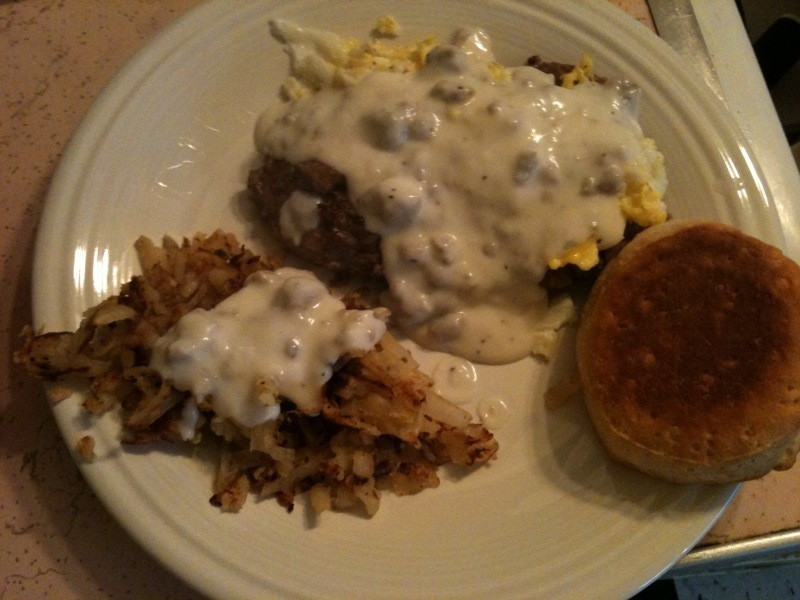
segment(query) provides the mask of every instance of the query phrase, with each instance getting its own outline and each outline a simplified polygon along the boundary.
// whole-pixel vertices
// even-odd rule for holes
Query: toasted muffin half
[[[726,225],[711,222],[673,221],[647,229],[631,241],[599,276],[584,309],[577,342],[578,364],[587,408],[601,441],[611,456],[661,479],[677,482],[731,483],[759,477],[774,469],[789,469],[800,449],[800,267],[775,248]]]

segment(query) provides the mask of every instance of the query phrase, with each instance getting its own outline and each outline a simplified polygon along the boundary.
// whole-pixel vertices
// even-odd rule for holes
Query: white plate
[[[712,218],[732,223],[778,246],[784,243],[775,208],[762,187],[756,165],[723,109],[696,78],[684,72],[675,55],[650,32],[605,2],[441,0],[434,4],[415,1],[340,1],[316,0],[237,2],[218,0],[196,10],[163,33],[118,75],[94,106],[71,143],[54,180],[40,230],[35,263],[35,323],[50,330],[76,327],[81,311],[113,292],[137,270],[131,242],[140,234],[182,236],[223,227],[260,249],[263,239],[250,214],[244,191],[247,172],[255,158],[251,134],[256,116],[274,97],[287,68],[287,58],[268,32],[267,19],[277,16],[363,38],[381,14],[397,15],[407,37],[433,32],[442,38],[457,25],[482,25],[491,35],[500,60],[517,65],[534,51],[554,60],[573,61],[586,49],[593,53],[599,73],[624,74],[643,87],[642,125],[664,153],[670,180],[668,200],[674,216]],[[541,394],[571,359],[570,343],[550,368],[525,361],[511,366],[479,369],[483,392],[505,398],[512,407],[509,422],[499,431],[500,459],[461,480],[445,480],[439,488],[406,498],[385,497],[378,515],[371,520],[348,514],[326,514],[311,528],[302,506],[289,515],[272,501],[250,502],[239,515],[224,515],[208,504],[213,464],[183,453],[120,451],[117,424],[108,416],[95,425],[81,415],[77,396],[54,409],[68,445],[90,430],[96,437],[100,459],[81,466],[88,480],[113,514],[141,544],[182,577],[209,595],[221,598],[288,597],[453,598],[621,598],[633,594],[669,566],[702,537],[734,492],[734,487],[676,486],[658,482],[607,461],[578,402],[548,413]]]

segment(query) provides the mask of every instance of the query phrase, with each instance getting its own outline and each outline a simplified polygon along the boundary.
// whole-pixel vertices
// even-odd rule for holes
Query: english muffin
[[[583,313],[577,341],[578,362],[587,410],[603,444],[612,457],[662,479],[677,482],[727,483],[760,477],[773,469],[789,469],[800,449],[800,267],[775,248],[726,225],[708,222],[674,221],[649,228],[632,240],[606,268],[593,287]]]

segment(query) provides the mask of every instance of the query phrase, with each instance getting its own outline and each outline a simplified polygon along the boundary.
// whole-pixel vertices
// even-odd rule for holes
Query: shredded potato
[[[76,448],[81,457],[85,460],[90,462],[96,458],[95,449],[95,441],[93,437],[88,435],[80,438],[76,444]]]
[[[192,443],[209,434],[223,447],[210,501],[224,511],[239,511],[252,490],[260,498],[273,497],[290,511],[297,495],[308,491],[313,511],[362,509],[370,517],[377,511],[384,489],[403,496],[439,485],[436,467],[446,462],[467,467],[494,459],[498,444],[489,431],[471,422],[469,414],[434,393],[432,380],[420,372],[409,352],[387,333],[371,353],[347,360],[326,386],[322,414],[306,415],[287,399],[281,399],[281,412],[277,419],[252,428],[240,427],[214,414],[205,398],[192,398],[189,392],[179,391],[148,366],[154,342],[185,314],[196,308],[209,309],[242,287],[246,278],[255,271],[280,267],[275,258],[259,258],[241,246],[234,236],[217,231],[208,237],[198,236],[180,244],[167,237],[159,248],[144,236],[135,243],[143,273],[124,285],[119,293],[87,311],[77,332],[35,334],[29,327],[23,333],[23,347],[14,359],[39,378],[56,382],[68,375],[81,375],[90,382],[83,407],[93,415],[119,408],[123,418],[123,444],[144,444],[159,441],[181,442],[180,419],[187,402],[197,403],[201,428]],[[88,435],[80,441],[79,452],[88,459],[94,456],[93,441]]]

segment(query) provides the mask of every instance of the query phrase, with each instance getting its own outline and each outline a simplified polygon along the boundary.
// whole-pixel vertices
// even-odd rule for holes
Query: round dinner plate
[[[34,325],[53,331],[77,327],[82,312],[116,290],[138,270],[132,244],[139,235],[183,237],[223,227],[260,252],[270,246],[250,207],[245,189],[248,170],[257,162],[252,137],[256,116],[277,97],[278,86],[287,73],[289,59],[269,33],[268,21],[275,16],[365,39],[379,16],[392,13],[401,24],[403,41],[431,33],[442,41],[458,25],[482,26],[491,36],[498,59],[507,65],[520,64],[531,54],[572,63],[585,51],[592,53],[599,73],[628,77],[642,87],[641,124],[664,154],[670,184],[666,201],[674,217],[703,217],[728,222],[778,246],[784,244],[780,223],[752,156],[721,105],[660,39],[606,2],[478,0],[367,0],[217,1],[198,7],[160,35],[121,71],[95,104],[71,142],[54,179],[40,229],[35,262]],[[503,367],[478,367],[478,394],[505,399],[510,411],[496,434],[501,447],[496,461],[463,477],[444,471],[440,487],[407,498],[384,495],[379,513],[370,519],[352,513],[325,513],[315,520],[301,501],[291,514],[271,500],[249,501],[239,514],[224,514],[208,503],[215,464],[202,450],[128,451],[119,447],[119,423],[112,414],[93,421],[82,414],[78,394],[53,408],[68,445],[90,432],[96,439],[98,459],[80,466],[96,493],[129,532],[171,570],[209,596],[226,599],[263,597],[366,598],[626,598],[642,588],[700,540],[735,492],[735,486],[680,486],[660,482],[608,461],[579,401],[549,411],[543,404],[543,391],[574,368],[572,342],[568,331],[553,362],[545,365],[528,359]],[[431,367],[437,356],[418,351],[422,364]]]

